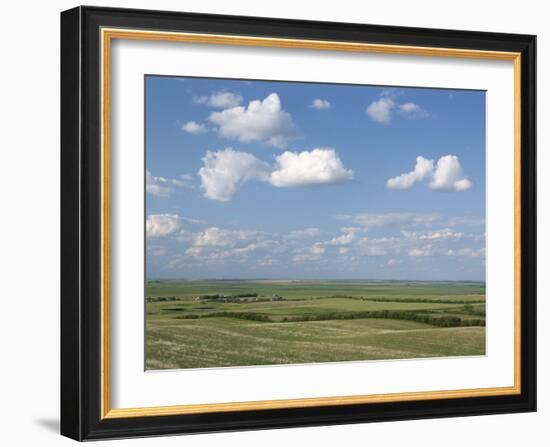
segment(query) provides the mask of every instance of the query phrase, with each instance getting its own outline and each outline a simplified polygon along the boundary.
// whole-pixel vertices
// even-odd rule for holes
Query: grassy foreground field
[[[468,282],[286,281],[209,281],[149,281],[146,285],[146,369],[213,367],[410,358],[448,356],[481,355],[485,354],[485,284]]]

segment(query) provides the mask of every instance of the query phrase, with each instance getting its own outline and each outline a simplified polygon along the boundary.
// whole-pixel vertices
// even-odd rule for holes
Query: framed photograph
[[[536,351],[535,36],[89,7],[80,7],[61,13],[61,219],[62,225],[61,434],[80,440],[536,411]]]

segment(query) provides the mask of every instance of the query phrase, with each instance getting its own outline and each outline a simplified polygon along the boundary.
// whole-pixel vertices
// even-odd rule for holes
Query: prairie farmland
[[[473,282],[259,280],[149,280],[145,289],[146,323],[146,366],[147,370],[356,361],[485,355],[485,284]]]

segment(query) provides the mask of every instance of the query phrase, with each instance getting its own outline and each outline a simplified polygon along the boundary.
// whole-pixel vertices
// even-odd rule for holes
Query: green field
[[[173,281],[147,281],[146,289],[146,369],[191,368],[279,364],[474,355],[483,355],[485,351],[485,286],[481,283],[466,282],[344,281],[239,280]]]

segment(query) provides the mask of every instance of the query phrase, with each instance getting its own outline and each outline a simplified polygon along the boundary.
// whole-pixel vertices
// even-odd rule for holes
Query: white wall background
[[[3,445],[69,445],[72,441],[58,435],[59,387],[59,12],[79,4],[71,1],[59,0],[47,2],[30,1],[6,2],[2,6],[0,87],[1,161],[0,189],[1,193],[0,252],[2,279],[0,325],[1,362],[0,377],[0,438]],[[550,119],[550,96],[545,84],[550,56],[547,44],[550,34],[545,3],[533,0],[489,2],[474,0],[447,2],[432,0],[372,2],[341,0],[334,2],[278,0],[270,3],[254,0],[198,0],[114,1],[86,2],[98,5],[336,21],[348,21],[379,24],[538,34],[538,91],[539,313],[539,412],[535,414],[493,416],[297,429],[116,441],[108,445],[139,445],[238,446],[315,444],[376,445],[468,446],[484,445],[546,445],[550,436],[550,392],[544,377],[548,372],[550,354],[545,348],[550,335],[550,325],[541,326],[545,312],[544,300],[550,289],[549,269],[550,235],[543,227],[550,225],[550,176],[543,177],[550,169],[550,156],[544,152],[548,137],[545,125]]]

